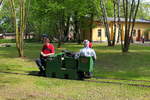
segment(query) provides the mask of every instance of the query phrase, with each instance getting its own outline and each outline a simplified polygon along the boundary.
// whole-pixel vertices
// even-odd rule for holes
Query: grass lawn
[[[70,80],[50,78],[28,75],[26,74],[33,73],[33,71],[39,71],[34,62],[34,61],[39,55],[42,44],[33,43],[29,43],[25,45],[25,58],[23,59],[17,57],[17,52],[14,43],[12,47],[0,47],[0,100],[150,100],[150,87],[134,86],[127,84],[138,84],[143,85],[150,86],[150,47],[148,46],[131,45],[130,52],[125,54],[121,53],[120,46],[112,47],[107,47],[103,44],[94,44],[94,48],[97,54],[97,60],[95,66],[94,73],[94,77],[99,77],[99,79],[94,78],[89,80],[95,80],[100,82]],[[64,44],[62,49],[56,49],[56,52],[60,52],[63,49],[67,49],[76,52],[82,47],[82,45],[70,44]],[[143,80],[141,81],[132,81],[134,80]]]

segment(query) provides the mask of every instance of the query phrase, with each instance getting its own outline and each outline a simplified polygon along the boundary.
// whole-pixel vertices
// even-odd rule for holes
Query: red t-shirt
[[[90,42],[89,44],[89,48],[92,48],[92,43]]]
[[[44,45],[42,49],[42,51],[44,54],[55,53],[54,47],[53,44],[47,43],[49,44]]]

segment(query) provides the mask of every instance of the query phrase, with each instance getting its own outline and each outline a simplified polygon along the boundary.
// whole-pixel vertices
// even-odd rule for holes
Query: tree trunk
[[[59,39],[58,43],[57,48],[61,48],[61,34],[59,35]]]
[[[123,45],[122,40],[123,42],[122,35],[123,35],[122,32],[124,30],[121,29],[120,16],[120,0],[117,1],[117,7],[118,5],[117,9],[118,7],[118,35],[117,42],[119,42],[119,38],[120,38],[121,44],[122,49],[123,49]]]
[[[123,52],[128,52],[130,44],[130,41],[132,37],[134,26],[136,16],[139,6],[140,0],[138,0],[138,2],[136,0],[132,0],[131,7],[129,7],[130,5],[129,1],[127,0],[123,0],[123,7],[125,19],[125,37],[123,46],[122,51]],[[132,28],[130,32],[131,23],[132,21]],[[136,1],[137,3],[137,4],[135,7]],[[130,8],[132,9],[128,10],[128,8]],[[133,18],[133,22],[132,20]]]
[[[91,13],[90,20],[90,39],[88,40],[92,41],[92,32],[94,19],[94,15],[95,14]]]
[[[66,25],[64,31],[64,40],[65,42],[68,41],[68,36],[70,24],[70,16],[68,16],[67,19]]]
[[[10,0],[10,4],[12,9],[12,14],[14,21],[16,36],[16,45],[19,55],[19,57],[24,57],[24,33],[26,26],[25,28],[26,22],[25,17],[26,19],[25,12],[25,7],[26,1],[24,0],[20,0],[19,5],[20,10],[18,20],[17,18],[17,14],[16,13],[14,0]]]
[[[113,39],[112,46],[116,45],[115,44],[116,38],[116,2],[117,4],[116,0],[114,0],[113,4],[114,2],[114,28]]]
[[[74,39],[80,44],[81,44],[81,40],[80,29],[80,22],[78,16],[78,12],[75,12],[74,23],[74,28],[75,32],[74,35]]]
[[[16,34],[16,46],[20,57],[19,48],[19,42],[18,38],[19,36],[18,25],[18,21],[15,19],[17,19],[16,16],[17,18],[15,8],[14,0],[10,0],[10,4],[12,9],[11,8],[12,12],[12,16],[14,21],[14,26]]]
[[[103,22],[105,26],[105,33],[107,37],[108,46],[112,46],[112,44],[110,40],[110,34],[109,27],[107,19],[107,14],[104,2],[103,1],[103,0],[100,1],[100,6],[102,11],[103,17],[102,15],[103,19]]]
[[[131,39],[133,39],[133,30],[134,30],[134,26],[135,26],[135,19],[136,19],[137,13],[138,12],[138,9],[140,4],[140,0],[138,0],[136,8],[135,8],[135,13],[133,14],[133,22],[132,22],[132,26],[131,26],[131,35],[130,35],[131,36],[131,39],[129,40],[129,43],[130,43]],[[134,4],[133,6],[135,6]],[[135,4],[135,3],[134,3]]]

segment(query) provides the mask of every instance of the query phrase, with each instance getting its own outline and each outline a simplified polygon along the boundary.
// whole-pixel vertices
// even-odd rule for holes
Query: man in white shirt
[[[89,41],[88,40],[84,40],[83,42],[84,46],[84,48],[80,50],[79,55],[82,56],[89,57],[90,56],[94,58],[95,61],[96,59],[96,55],[95,51],[91,48],[89,48]]]
[[[91,48],[89,46],[89,41],[88,40],[84,40],[83,42],[84,46],[84,48],[80,50],[79,54],[77,55],[82,56],[89,57],[93,57],[93,60],[96,60],[96,55],[95,51]],[[91,72],[86,72],[86,74],[84,75],[82,74],[84,73],[80,72],[81,76],[84,76],[86,78],[89,78],[93,76],[93,73]]]

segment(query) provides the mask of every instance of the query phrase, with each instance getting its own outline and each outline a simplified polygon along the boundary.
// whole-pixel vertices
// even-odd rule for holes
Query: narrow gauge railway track
[[[129,81],[142,82],[150,82],[150,81],[146,80],[137,80],[125,79],[113,78],[111,78],[99,77],[94,76],[93,78],[98,79],[105,79],[116,80],[120,80]]]
[[[145,87],[150,88],[150,85],[140,84],[136,83],[132,83],[120,82],[109,81],[103,80],[105,81],[101,80],[96,80],[99,79],[107,79],[116,80],[123,81],[121,80],[129,81],[142,82],[150,82],[150,81],[142,80],[133,80],[121,79],[107,78],[94,77],[94,79],[85,79],[84,81],[88,82],[101,83],[111,84],[122,85],[126,85],[140,87]]]

